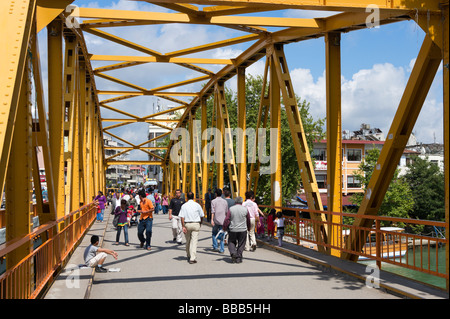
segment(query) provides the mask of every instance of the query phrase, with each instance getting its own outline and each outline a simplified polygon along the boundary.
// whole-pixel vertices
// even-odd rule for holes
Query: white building
[[[171,130],[163,127],[167,127],[172,129],[176,127],[177,123],[175,122],[167,122],[161,121],[156,123],[160,125],[149,124],[148,135],[148,141],[154,138],[164,134]],[[160,165],[149,165],[148,170],[147,177],[152,180],[152,178],[156,180],[158,184],[157,188],[161,190],[163,179],[163,173]],[[156,116],[151,118],[157,120],[172,119],[176,119],[180,117],[175,111]],[[167,135],[159,139],[154,140],[148,144],[148,147],[156,147],[160,145],[159,143],[163,142],[165,138],[169,138]],[[157,150],[149,150],[156,155],[163,157],[165,156],[165,151]],[[156,113],[173,108],[169,106],[161,107],[157,104]],[[159,159],[153,156],[149,155],[149,161],[158,161]]]
[[[416,143],[407,145],[406,149],[416,152],[419,157],[423,159],[426,159],[432,163],[436,164],[439,168],[442,173],[444,170],[444,153],[443,144],[433,143],[427,144],[421,143],[417,143],[417,141],[413,141]]]
[[[110,185],[114,185],[120,187],[125,184],[131,177],[128,165],[112,165],[107,168],[106,173],[106,182],[107,186]],[[105,157],[107,158],[116,154],[120,152],[120,150],[112,149],[106,149],[106,147],[123,147],[123,144],[113,140],[110,136],[105,135],[103,136],[105,151]],[[124,153],[114,158],[115,160],[119,160],[123,161],[128,159],[128,153]]]

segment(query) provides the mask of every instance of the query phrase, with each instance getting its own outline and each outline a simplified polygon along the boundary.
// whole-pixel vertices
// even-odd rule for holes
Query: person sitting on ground
[[[117,260],[118,255],[115,251],[98,247],[99,243],[99,236],[93,235],[91,238],[91,244],[85,249],[84,254],[85,265],[89,267],[94,268],[96,272],[107,272],[107,269],[103,267],[103,265],[108,254],[112,256]]]

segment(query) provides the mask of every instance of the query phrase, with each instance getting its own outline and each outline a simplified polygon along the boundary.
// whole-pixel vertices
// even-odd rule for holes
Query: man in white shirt
[[[140,197],[138,193],[136,193],[135,199],[137,203],[137,206],[141,205],[140,204]]]
[[[188,192],[186,195],[188,201],[182,205],[178,216],[181,218],[182,228],[185,235],[186,241],[186,252],[189,264],[197,263],[196,254],[198,239],[199,232],[202,221],[204,215],[202,207],[197,203],[193,200],[194,196],[193,192]]]

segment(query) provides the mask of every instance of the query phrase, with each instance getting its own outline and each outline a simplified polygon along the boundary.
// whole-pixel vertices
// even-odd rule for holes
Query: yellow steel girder
[[[442,59],[441,51],[439,47],[434,43],[430,37],[426,36],[423,43],[394,118],[385,143],[382,149],[378,160],[366,190],[364,198],[358,210],[358,214],[371,215],[376,215],[380,207],[385,194],[396,169],[396,165],[392,165],[392,163],[398,163],[414,126],[425,99]],[[352,228],[352,234],[348,237],[346,246],[353,251],[360,251],[365,242],[366,238],[361,238],[359,232]],[[373,220],[365,218],[355,218],[354,227],[371,227]],[[342,256],[347,259],[356,260],[357,255],[346,253]]]
[[[25,1],[19,4],[14,1],[0,1],[0,30],[3,30],[0,40],[0,73],[2,77],[2,83],[0,87],[0,189],[1,194],[5,186],[6,172],[6,168],[9,162],[9,158],[15,125],[15,121],[19,99],[20,91],[25,68],[28,44],[33,24],[35,12],[35,1]],[[11,29],[15,30],[15,32],[5,32]]]

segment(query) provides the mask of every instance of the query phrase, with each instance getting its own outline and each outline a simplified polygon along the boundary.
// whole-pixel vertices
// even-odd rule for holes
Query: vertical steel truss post
[[[163,177],[165,181],[165,188],[164,192],[169,198],[172,191],[172,186],[173,180],[172,182],[173,174],[173,165],[171,161],[169,160],[165,165],[164,177]]]
[[[77,112],[77,95],[78,67],[77,40],[75,36],[70,35],[66,35],[65,40],[65,53],[64,76],[64,136],[68,138],[68,142],[64,141],[64,159],[67,169],[65,191],[65,214],[67,214],[73,210],[72,202],[72,198],[78,195],[78,192],[75,193],[75,186],[73,183],[79,182],[73,180],[73,174],[74,172],[72,168],[75,164],[76,168],[78,163],[75,163],[73,150],[75,145],[74,141],[79,131],[75,131],[78,119]]]
[[[441,49],[433,42],[429,36],[426,36],[421,48],[394,118],[385,143],[382,149],[373,173],[366,190],[364,198],[358,211],[358,215],[375,215],[377,214],[395,171],[408,139],[411,133],[434,78],[442,59],[441,53]],[[352,231],[346,242],[346,248],[352,251],[360,251],[365,242],[365,238],[360,238],[359,232]],[[373,220],[361,218],[355,218],[353,225],[357,227],[371,227]],[[342,257],[346,259],[357,260],[358,255],[350,253],[344,253]]]
[[[449,222],[449,213],[450,209],[449,198],[450,198],[449,191],[450,184],[449,179],[449,172],[450,140],[449,119],[450,115],[449,108],[449,98],[448,94],[449,86],[449,39],[449,6],[448,1],[440,1],[439,5],[441,10],[440,14],[421,13],[417,15],[416,20],[417,23],[436,45],[441,48],[443,63],[443,118],[444,158],[444,171],[445,193],[445,219],[448,226]],[[449,274],[449,245],[446,245],[446,273]],[[449,226],[446,229],[446,238],[449,238]],[[447,278],[446,283],[447,291],[449,291],[449,282]]]
[[[201,139],[201,191],[202,193],[200,198],[206,199],[204,197],[207,192],[208,188],[209,167],[208,167],[206,150],[207,146],[207,140],[202,138]],[[201,138],[207,129],[207,101],[205,97],[203,97],[200,102],[201,104]],[[206,210],[203,204],[205,216],[206,218]]]
[[[180,174],[181,167],[180,163],[174,163],[175,175],[175,190],[177,189],[181,189],[181,172]]]
[[[86,118],[87,110],[87,102],[89,90],[88,89],[86,63],[84,60],[82,53],[79,56],[80,73],[79,80],[79,117],[80,115],[79,124],[79,135],[78,139],[79,159],[79,192],[80,190],[79,201],[80,201],[79,205],[82,206],[90,202],[87,196],[87,184],[86,167],[87,163],[86,152],[86,148],[85,146],[87,142],[86,133],[86,126],[87,122]]]
[[[94,195],[95,197],[98,192],[99,188],[99,182],[98,173],[99,175],[98,151],[99,147],[98,142],[98,137],[99,133],[97,129],[98,129],[98,122],[97,109],[94,104],[92,105],[93,109],[93,149],[92,147],[93,155],[93,173],[94,183],[93,181],[94,188],[93,197]]]
[[[105,170],[106,165],[105,160],[104,147],[103,134],[101,122],[100,109],[101,108],[97,107],[98,119],[98,133],[99,131],[98,137],[99,141],[98,145],[99,145],[98,151],[99,155],[99,190],[101,190],[104,194],[105,192],[106,183]]]
[[[265,129],[267,125],[270,103],[270,97],[269,92],[270,92],[268,80],[268,72],[272,67],[271,60],[271,55],[267,54],[266,59],[263,81],[257,120],[254,145],[252,149],[251,161],[249,177],[249,181],[247,186],[248,190],[253,190],[256,195],[257,189],[260,173],[260,162],[257,158],[257,152],[259,143],[259,138],[258,129],[263,128]]]
[[[273,56],[271,54],[270,71],[269,104],[270,114],[270,126],[271,130],[270,135],[270,150],[271,182],[271,187],[272,193],[271,204],[280,207],[282,206],[282,176],[281,153],[281,106],[280,85],[281,81],[278,77],[278,73],[274,65]],[[273,54],[272,46],[267,50]],[[272,131],[276,132],[275,138],[272,137]],[[275,145],[271,144],[275,141]]]
[[[193,131],[193,141],[194,147],[193,145],[194,150],[193,157],[194,163],[192,164],[195,170],[195,174],[191,176],[195,179],[195,186],[193,191],[196,196],[196,198],[200,199],[204,198],[201,193],[202,191],[202,171],[201,148],[202,144],[201,137],[201,123],[194,121]],[[196,115],[194,113],[193,118],[194,120],[196,119]]]
[[[185,136],[183,136],[182,141],[182,156],[181,163],[177,165],[179,165],[181,169],[181,178],[182,182],[181,187],[183,195],[184,193],[185,195],[188,190],[188,176],[189,178],[188,170],[189,166],[188,163],[190,159],[190,155],[189,154],[190,150],[187,146],[189,145],[188,141],[186,141]]]
[[[217,188],[223,189],[224,185],[224,166],[223,162],[224,160],[223,147],[224,125],[224,121],[222,117],[223,113],[221,110],[221,92],[223,92],[224,82],[219,82],[215,84],[214,95],[214,104],[216,123],[216,127],[221,136],[215,137],[215,148],[214,148],[216,172],[217,176]]]
[[[219,157],[221,153],[217,151],[217,144],[218,142],[214,140],[214,136],[211,136],[210,141],[214,141],[214,146],[208,156],[212,156],[213,160],[208,166],[209,166],[208,173],[208,183],[212,189],[213,187],[214,189],[214,179],[215,173],[217,176],[218,164],[218,157]],[[213,129],[217,128],[216,122],[217,124],[216,113],[217,113],[215,101],[216,101],[215,97],[214,95],[213,108],[212,106],[211,127]],[[216,185],[216,187],[220,187],[217,184]]]
[[[5,1],[0,1],[0,28],[1,32],[0,41],[0,73],[2,77],[2,81],[0,85],[0,168],[0,194],[3,194],[6,178],[11,148],[14,132],[17,109],[21,92],[22,78],[27,75],[24,73],[28,51],[28,45],[33,24],[35,20],[35,1],[22,1],[20,4],[15,1]],[[14,29],[14,33],[9,31]]]
[[[88,198],[90,202],[94,196],[95,192],[94,171],[94,128],[95,130],[94,123],[94,103],[91,89],[89,89],[90,94],[88,94],[87,111],[87,117],[88,115],[87,124],[87,128],[88,132],[87,137],[87,161],[88,183]]]
[[[71,155],[69,168],[68,172],[71,176],[70,181],[70,207],[69,212],[79,209],[81,200],[80,198],[81,180],[80,168],[81,168],[80,158],[81,150],[79,145],[81,132],[80,127],[81,122],[80,109],[80,93],[81,89],[80,82],[80,78],[82,75],[82,68],[79,62],[79,57],[76,48],[75,55],[76,68],[75,77],[75,89],[73,97],[74,101],[72,109],[70,113],[71,118],[70,120],[69,143],[70,153]]]
[[[173,194],[174,177],[174,173],[172,172],[174,171],[173,166],[174,166],[172,161],[169,156],[169,162],[167,166],[166,164],[167,170],[167,175],[166,175],[163,177],[167,180],[166,185],[167,185],[166,189],[166,193],[169,195]]]
[[[37,38],[37,34],[34,33],[31,45],[32,47],[32,60],[34,81],[35,85],[37,114],[39,119],[38,125],[37,140],[43,154],[45,172],[47,183],[47,187],[49,211],[48,214],[43,213],[39,216],[41,225],[47,222],[56,220],[57,215],[56,212],[56,200],[54,186],[53,182],[54,178],[53,168],[50,150],[50,142],[49,140],[47,116],[45,110],[45,106],[41,70],[39,48]]]
[[[32,93],[31,76],[31,61],[27,57],[21,83],[14,131],[10,153],[10,159],[7,168],[5,193],[6,203],[6,241],[25,236],[31,232],[33,207],[32,209],[32,171],[33,167],[32,160],[33,155],[31,106],[32,102],[31,97]],[[9,269],[16,265],[26,256],[31,252],[32,248],[31,241],[8,254],[7,259],[7,268]]]
[[[50,23],[47,27],[48,36],[47,40],[48,44],[48,109],[49,131],[51,160],[53,171],[53,180],[50,181],[53,185],[55,195],[56,215],[57,220],[65,215],[64,198],[64,129],[63,125],[64,119],[63,86],[63,67],[64,63],[63,52],[63,36],[62,31],[63,25],[61,19],[57,18]]]
[[[216,103],[217,109],[217,124],[219,129],[221,133],[222,143],[225,149],[225,160],[227,163],[229,177],[230,189],[231,193],[234,198],[238,196],[238,191],[239,187],[236,164],[235,159],[234,153],[233,140],[226,101],[224,83],[220,82],[216,87],[216,92],[215,99],[217,99]],[[219,183],[219,187],[223,187],[223,163],[220,169],[222,173],[222,183]],[[219,157],[223,160],[223,156]],[[223,151],[223,148],[220,149]]]
[[[41,135],[38,119],[32,119],[32,174],[33,185],[35,193],[36,209],[37,214],[41,220],[46,217],[43,213],[44,209],[42,190],[39,171],[38,158],[39,146],[42,144],[41,139]],[[35,59],[33,54],[35,53],[34,43],[36,42],[35,32],[35,28],[33,28],[33,34],[30,38],[30,65],[34,70]],[[33,107],[36,112],[38,107],[37,104],[37,91],[36,93],[36,105]],[[39,84],[35,84],[35,91],[39,90],[38,89]],[[39,114],[35,114],[35,116]]]
[[[168,190],[167,184],[168,184],[167,180],[168,174],[168,168],[166,163],[165,160],[162,164],[161,168],[163,173],[163,179],[164,181],[162,185],[162,194],[167,194]]]
[[[195,112],[190,112],[189,115],[189,127],[190,149],[190,160],[189,175],[190,173],[189,182],[189,187],[192,192],[197,196],[196,191],[197,181],[196,174],[197,176],[196,161],[197,150],[196,143],[196,139],[195,135],[196,133],[196,129],[194,128]]]
[[[276,70],[280,88],[287,117],[296,154],[300,172],[307,199],[308,208],[322,212],[323,208],[316,180],[309,150],[299,110],[298,109],[297,102],[282,45],[274,45],[272,57],[273,59],[273,66]],[[328,233],[326,225],[326,217],[320,213],[314,213],[310,215],[312,219],[316,220],[315,234],[318,245],[320,251],[325,251],[325,247],[319,243],[329,243],[327,237]]]
[[[103,161],[104,157],[101,151],[103,144],[103,137],[102,133],[100,129],[100,120],[99,107],[94,104],[94,161],[95,159],[94,167],[95,189],[94,196],[99,192],[97,191],[103,190],[103,179],[102,175],[103,167]]]
[[[340,37],[340,33],[327,33],[325,36],[326,52],[326,101],[327,137],[327,153],[328,211],[342,213],[342,156],[341,152],[342,148],[341,117],[341,80]],[[337,247],[341,241],[340,227],[335,225],[342,225],[342,216],[331,215],[330,221],[333,225],[329,228],[329,239],[331,245]],[[331,249],[331,255],[340,256],[339,250],[335,249]]]
[[[449,225],[450,221],[449,215],[450,211],[450,157],[450,135],[449,120],[450,116],[449,103],[449,85],[450,87],[449,78],[449,34],[449,5],[448,2],[443,6],[442,29],[442,42],[443,72],[443,122],[444,130],[443,134],[444,138],[444,170],[445,192],[445,219],[447,226]],[[449,274],[449,246],[447,243],[446,248],[446,273]],[[446,229],[446,238],[448,239],[450,235],[448,226]],[[447,278],[446,283],[447,292],[449,292],[449,281]]]
[[[245,71],[245,67],[237,67],[237,118],[238,132],[242,132],[242,134],[238,134],[237,139],[237,147],[236,151],[238,176],[238,183],[239,187],[237,191],[240,197],[246,198],[244,195],[247,189],[247,173],[246,136],[246,98]]]

